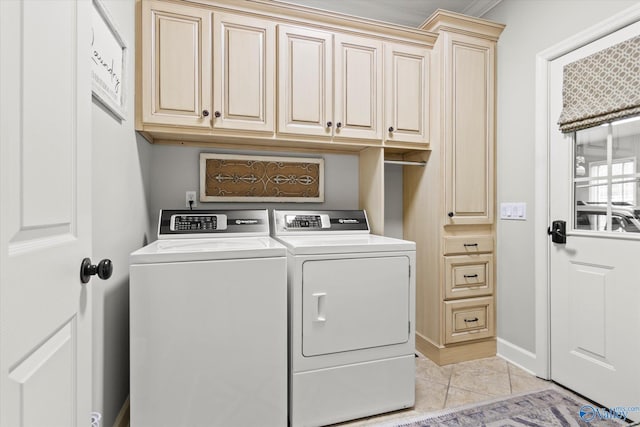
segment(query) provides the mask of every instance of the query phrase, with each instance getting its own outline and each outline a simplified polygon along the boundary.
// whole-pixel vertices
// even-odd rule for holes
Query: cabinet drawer
[[[450,299],[476,297],[493,294],[493,254],[480,254],[478,255],[473,255],[451,256],[445,257],[445,299]]]
[[[444,237],[444,255],[455,254],[468,254],[489,252],[493,252],[494,248],[494,241],[492,236],[484,235],[486,236],[466,236]]]
[[[472,340],[488,338],[494,336],[494,302],[493,297],[482,297],[456,301],[445,301],[445,344],[449,344]]]

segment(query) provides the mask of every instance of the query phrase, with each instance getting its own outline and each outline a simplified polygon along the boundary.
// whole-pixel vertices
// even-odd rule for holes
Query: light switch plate
[[[500,219],[507,220],[526,220],[526,202],[504,202],[500,204]]]

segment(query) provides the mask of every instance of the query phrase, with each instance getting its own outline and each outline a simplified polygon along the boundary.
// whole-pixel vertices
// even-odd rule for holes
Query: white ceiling
[[[477,17],[481,17],[502,0],[279,0],[281,1],[349,15],[417,28],[437,9],[443,9]]]

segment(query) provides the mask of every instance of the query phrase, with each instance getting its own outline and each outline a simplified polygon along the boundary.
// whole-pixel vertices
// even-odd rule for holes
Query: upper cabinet
[[[213,18],[213,123],[213,128],[273,132],[275,128],[275,100],[274,96],[275,82],[275,24],[269,21],[242,16],[223,13],[214,13]]]
[[[352,36],[337,33],[335,37],[335,61],[334,70],[335,82],[334,105],[334,119],[335,123],[334,136],[341,138],[354,138],[378,140],[382,140],[383,94],[383,56],[382,43],[378,40]]]
[[[154,1],[144,3],[141,26],[142,46],[141,52],[142,72],[140,77],[142,84],[142,120],[146,123],[208,128],[211,124],[207,114],[211,104],[211,72],[210,13],[202,9]]]
[[[323,149],[359,151],[366,147],[393,149],[395,153],[429,149],[429,52],[435,40],[433,33],[355,20],[343,21],[337,17],[315,15],[304,8],[271,6],[251,2],[203,1],[177,2],[154,0],[139,0],[140,15],[137,77],[136,128],[148,138],[179,142],[210,142],[234,146],[244,144],[251,146]]]
[[[376,40],[315,30],[309,28],[280,25],[278,29],[279,115],[278,133],[341,138],[382,139],[382,43]]]
[[[142,122],[152,124],[203,128],[230,129],[242,131],[260,131],[273,133],[275,129],[275,24],[270,21],[226,13],[213,13],[206,9],[155,1],[143,2],[141,31],[142,35]]]
[[[428,144],[429,138],[429,51],[426,49],[394,43],[385,43],[385,68],[384,72],[385,82],[385,138],[388,143],[401,142]]]
[[[304,28],[278,25],[278,133],[285,134],[293,134],[323,137],[328,137],[332,136],[333,120],[333,38],[331,33]]]

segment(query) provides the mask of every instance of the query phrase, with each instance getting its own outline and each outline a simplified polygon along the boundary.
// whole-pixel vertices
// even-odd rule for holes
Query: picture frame
[[[312,158],[238,155],[234,154],[200,153],[200,202],[313,202],[317,203],[324,202],[324,158]]]
[[[126,120],[126,77],[128,48],[116,27],[108,11],[100,0],[91,0],[91,47],[90,51],[91,67],[92,95],[97,100],[120,120]]]

